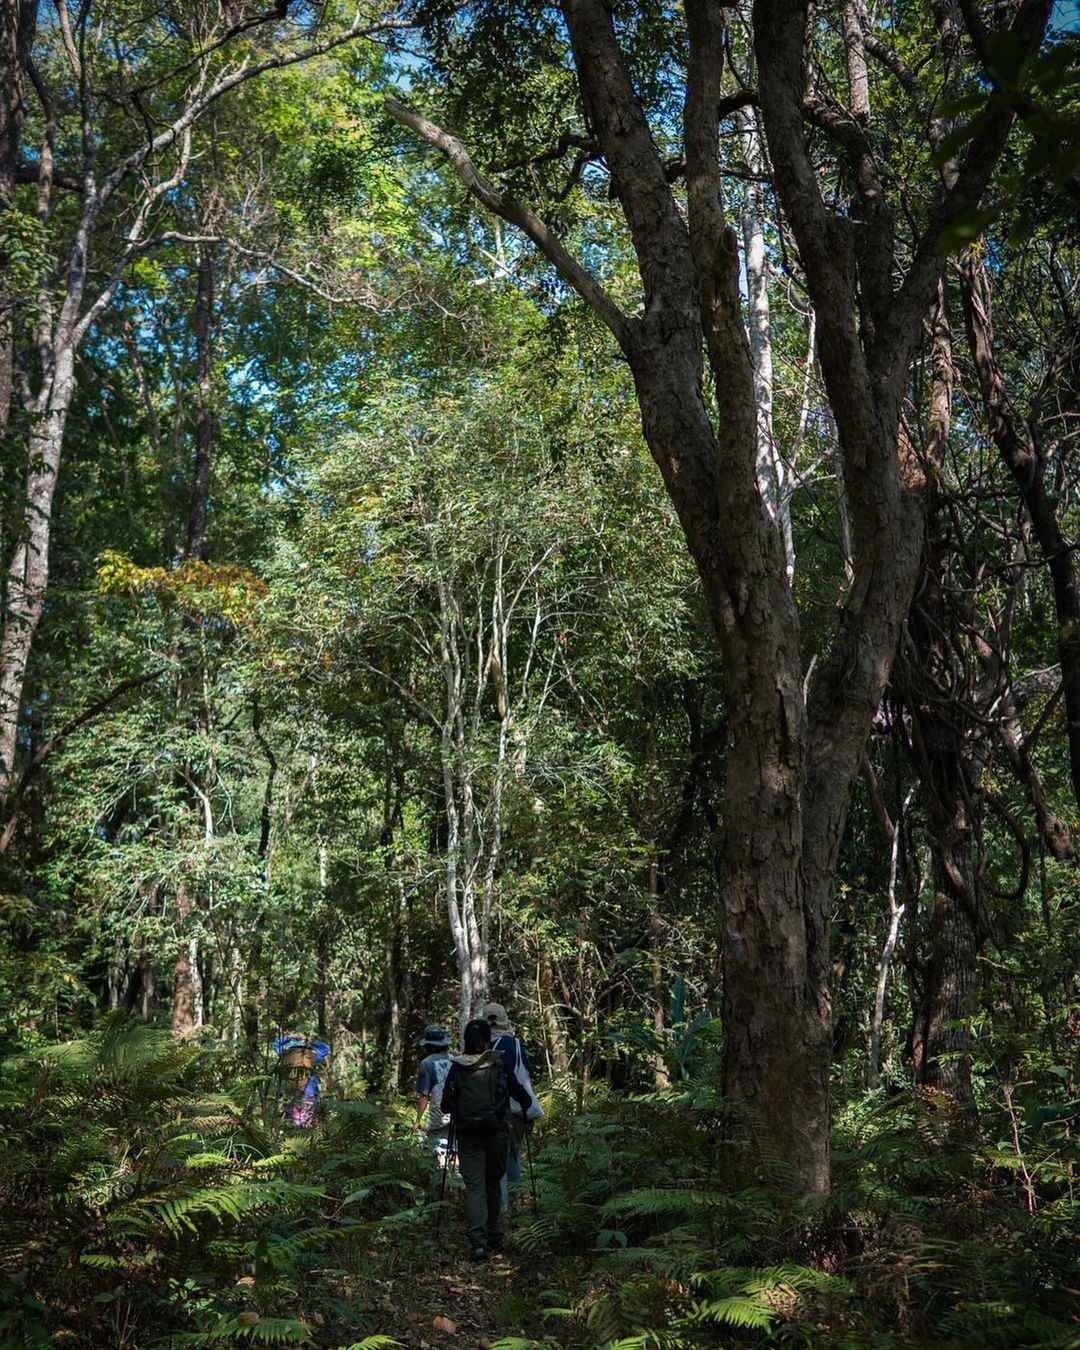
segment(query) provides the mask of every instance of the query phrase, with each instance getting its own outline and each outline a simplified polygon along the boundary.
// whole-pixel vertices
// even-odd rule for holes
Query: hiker
[[[510,1148],[506,1173],[502,1185],[502,1210],[509,1211],[509,1185],[517,1183],[521,1177],[521,1148],[526,1130],[533,1121],[543,1118],[543,1111],[532,1085],[527,1053],[523,1042],[516,1037],[505,1006],[495,1003],[486,1003],[482,1009],[481,1016],[492,1029],[492,1048],[501,1052],[508,1083],[515,1080],[529,1096],[530,1106],[524,1111],[515,1098],[511,1104],[510,1125],[511,1129]]]
[[[506,1168],[510,1139],[508,1119],[510,1097],[519,1103],[523,1112],[530,1108],[532,1100],[516,1080],[507,1081],[501,1053],[492,1049],[489,1023],[477,1018],[466,1025],[463,1038],[463,1054],[450,1056],[451,1066],[442,1095],[442,1107],[451,1117],[452,1140],[458,1155],[460,1173],[465,1185],[467,1232],[473,1260],[486,1260],[489,1251],[498,1247],[504,1238],[500,1189]]]
[[[449,1137],[450,1115],[443,1110],[442,1101],[444,1085],[451,1066],[448,1038],[443,1025],[433,1024],[426,1027],[419,1044],[427,1052],[419,1065],[416,1083],[417,1104],[414,1128],[418,1141],[444,1161],[449,1151]]]
[[[272,1045],[279,1058],[279,1070],[282,1084],[283,1116],[287,1123],[299,1128],[308,1128],[314,1123],[319,1096],[319,1082],[317,1066],[330,1052],[330,1047],[320,1040],[310,1038],[302,1033],[291,1031],[282,1034]]]

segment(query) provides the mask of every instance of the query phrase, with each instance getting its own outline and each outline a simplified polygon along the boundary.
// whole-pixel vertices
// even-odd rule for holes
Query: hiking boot
[[[470,1255],[470,1259],[475,1262],[482,1262],[488,1260],[488,1250],[486,1246],[480,1245],[472,1248]]]

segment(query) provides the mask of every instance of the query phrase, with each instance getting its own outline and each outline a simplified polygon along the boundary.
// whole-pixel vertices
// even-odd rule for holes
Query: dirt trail
[[[505,1336],[526,1336],[525,1320],[530,1314],[525,1287],[535,1281],[535,1269],[522,1254],[511,1247],[492,1253],[486,1262],[470,1261],[463,1234],[451,1233],[442,1261],[419,1274],[412,1270],[384,1283],[379,1303],[384,1312],[377,1329],[413,1350],[486,1350]]]

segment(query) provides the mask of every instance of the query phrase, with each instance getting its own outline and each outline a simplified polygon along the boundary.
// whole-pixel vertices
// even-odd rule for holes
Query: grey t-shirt
[[[440,1130],[449,1125],[449,1115],[442,1112],[441,1103],[443,1089],[451,1064],[448,1050],[442,1050],[427,1056],[420,1062],[416,1084],[417,1096],[425,1096],[430,1099],[427,1113],[426,1128],[429,1134]]]

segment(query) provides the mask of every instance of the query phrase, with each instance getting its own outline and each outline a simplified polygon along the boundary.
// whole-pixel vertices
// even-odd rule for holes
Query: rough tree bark
[[[816,1195],[828,1189],[830,1013],[828,917],[850,784],[885,683],[919,568],[923,479],[900,445],[900,411],[910,364],[942,267],[936,244],[945,225],[978,203],[1004,145],[1013,114],[995,110],[974,138],[954,186],[942,189],[901,285],[894,289],[894,217],[860,121],[807,84],[807,9],[799,0],[759,0],[754,9],[760,106],[780,201],[796,241],[815,310],[822,370],[839,433],[852,518],[854,576],[831,651],[804,700],[798,621],[780,532],[763,504],[757,477],[757,422],[752,361],[739,292],[738,235],[724,212],[719,155],[725,19],[717,0],[687,0],[686,87],[683,124],[686,212],[681,211],[630,76],[609,7],[600,0],[563,0],[582,99],[635,250],[642,290],[640,314],[626,315],[539,216],[476,172],[463,143],[391,98],[390,113],[446,155],[477,200],[525,232],[612,331],[632,371],[646,441],[662,475],[698,570],[723,657],[729,727],[726,763],[724,877],[720,910],[724,955],[725,1091],[752,1114],[769,1145],[787,1160],[797,1190]],[[826,206],[807,148],[807,119],[836,141],[856,186],[851,211],[859,228]],[[1037,42],[1047,19],[1047,3],[1024,4],[1014,24],[1023,43]],[[714,427],[703,390],[707,358],[721,414]]]

